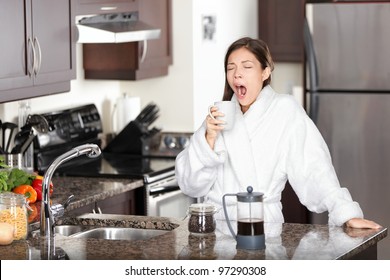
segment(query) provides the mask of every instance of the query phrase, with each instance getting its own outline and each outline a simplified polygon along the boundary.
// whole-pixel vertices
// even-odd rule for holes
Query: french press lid
[[[237,201],[242,202],[262,202],[264,193],[258,192],[253,192],[253,188],[252,186],[248,186],[247,188],[247,192],[243,192],[237,193]]]

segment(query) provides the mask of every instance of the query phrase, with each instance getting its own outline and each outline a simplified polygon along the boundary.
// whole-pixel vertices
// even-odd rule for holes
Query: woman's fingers
[[[223,129],[223,127],[224,121],[216,119],[218,118],[216,117],[221,117],[225,115],[222,112],[218,111],[218,108],[214,106],[212,106],[209,111],[209,113],[206,118],[206,120],[209,127],[210,124],[210,128],[218,131]]]
[[[348,220],[346,224],[348,227],[357,228],[363,228],[378,229],[382,227],[378,224],[370,220],[363,219],[359,218],[355,218]]]

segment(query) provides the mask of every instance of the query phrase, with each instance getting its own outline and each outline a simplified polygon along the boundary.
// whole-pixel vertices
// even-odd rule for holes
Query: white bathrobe
[[[299,198],[300,202],[311,211],[319,213],[329,210],[329,224],[341,225],[353,217],[363,218],[363,214],[357,202],[353,201],[348,190],[340,186],[333,166],[328,148],[319,131],[304,110],[292,96],[275,93],[270,86],[266,86],[245,114],[241,112],[239,104],[235,96],[231,99],[237,103],[235,123],[232,130],[222,132],[218,137],[213,151],[205,140],[206,125],[205,121],[191,138],[189,146],[176,157],[176,177],[182,191],[192,197],[205,197],[206,201],[214,204],[218,207],[222,207],[222,198],[224,194],[229,193],[246,192],[247,186],[252,186],[255,192],[264,192],[264,222],[284,222],[281,201],[281,194],[288,180]],[[227,197],[229,218],[236,219],[235,198]],[[217,218],[224,218],[223,210],[218,212]]]

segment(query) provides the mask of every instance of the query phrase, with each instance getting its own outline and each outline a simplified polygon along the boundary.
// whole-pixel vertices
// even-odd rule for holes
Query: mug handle
[[[231,225],[228,215],[225,201],[225,197],[228,196],[236,196],[236,194],[226,194],[224,195],[223,196],[223,200],[222,198],[224,212],[225,218],[228,225],[228,227],[234,239],[236,239],[237,238],[235,233]]]
[[[212,107],[214,107],[214,105],[210,105],[208,108],[208,114],[212,119],[216,120],[216,118],[212,115],[210,110],[211,110]]]

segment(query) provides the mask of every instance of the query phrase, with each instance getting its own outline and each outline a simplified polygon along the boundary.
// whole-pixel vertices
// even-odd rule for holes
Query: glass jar
[[[190,216],[188,224],[188,229],[190,233],[199,234],[207,234],[215,232],[216,227],[216,221],[214,217],[216,210],[215,206],[210,204],[200,203],[192,204],[189,208],[188,212]]]
[[[26,239],[28,231],[27,209],[28,205],[26,200],[23,195],[10,192],[0,193],[0,222],[8,223],[14,226],[14,240]]]

